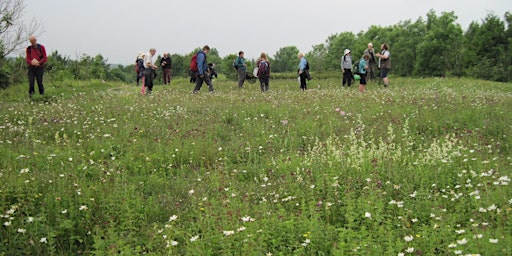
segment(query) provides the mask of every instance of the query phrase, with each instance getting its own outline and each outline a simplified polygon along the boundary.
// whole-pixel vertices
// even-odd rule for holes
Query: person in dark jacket
[[[238,75],[238,87],[241,88],[242,88],[244,83],[246,79],[246,74],[247,66],[246,61],[244,57],[244,52],[242,51],[240,51],[238,56],[235,61],[235,68],[237,69]]]
[[[164,51],[163,56],[160,60],[160,66],[162,67],[163,81],[164,85],[166,84],[170,84],[171,78],[171,71],[172,61],[168,53]]]
[[[135,64],[135,68],[137,77],[136,76],[137,86],[139,86],[139,83],[141,80],[144,87],[143,70],[144,72],[144,61],[145,53],[141,52],[139,52],[139,54],[137,57]]]
[[[44,65],[47,61],[47,57],[45,47],[42,45],[37,43],[37,40],[35,36],[30,36],[29,40],[31,45],[26,48],[26,62],[28,65],[29,92],[30,98],[35,92],[35,87],[34,89],[35,80],[37,80],[38,87],[40,95],[44,94],[43,76],[44,70]]]

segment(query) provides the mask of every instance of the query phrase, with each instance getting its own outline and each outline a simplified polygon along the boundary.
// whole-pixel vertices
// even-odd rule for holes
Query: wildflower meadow
[[[169,85],[156,85],[152,95],[142,95],[136,85],[95,81],[73,81],[47,82],[47,94],[29,99],[25,85],[13,86],[0,93],[0,255],[512,255],[512,191],[509,186],[512,172],[512,84],[461,78],[392,78],[388,89],[370,81],[364,94],[357,91],[357,85],[342,89],[340,78],[312,79],[303,93],[294,78],[270,80],[270,91],[261,93],[258,84],[245,83],[243,90],[236,88],[236,82],[221,78],[214,81],[215,93],[210,94],[205,87],[197,94],[192,93],[193,85],[179,77]]]

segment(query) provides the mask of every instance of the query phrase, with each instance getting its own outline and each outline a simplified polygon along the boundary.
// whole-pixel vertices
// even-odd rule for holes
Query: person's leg
[[[29,96],[32,96],[35,92],[34,86],[35,80],[35,74],[34,69],[29,67],[28,70],[29,88]]]
[[[384,85],[384,87],[387,87],[389,83],[388,74],[389,71],[390,70],[382,68],[384,69],[381,69],[381,75]]]
[[[360,75],[360,79],[359,90],[361,93],[364,93],[366,84],[366,75]]]
[[[38,88],[40,95],[42,95],[44,94],[44,90],[43,79],[44,68],[41,67],[36,69],[36,73],[35,75],[38,86]]]
[[[347,73],[347,85],[350,86],[351,86],[352,81],[353,77],[352,73],[350,69],[347,69],[345,72],[346,75]]]
[[[205,74],[204,79],[204,80],[208,87],[209,91],[209,92],[213,93],[214,91],[213,83],[212,82],[210,78],[210,75],[209,74]]]
[[[238,87],[241,88],[242,88],[246,77],[246,71],[241,68],[239,68],[238,71]]]
[[[301,88],[303,91],[307,89],[306,78],[305,74],[303,72],[300,76]]]
[[[342,77],[342,86],[345,86],[346,84],[346,72],[347,71],[343,70]]]
[[[264,87],[265,91],[267,91],[269,90],[269,77],[265,76],[264,79],[265,89]]]
[[[145,74],[143,73],[141,77],[141,94],[145,94],[146,87],[145,82]]]
[[[154,72],[150,67],[147,71],[145,80],[145,84],[147,88],[147,93],[150,94],[152,93],[153,87],[154,76]]]
[[[201,77],[197,76],[196,75],[195,81],[196,79],[196,84],[194,89],[193,91],[194,93],[198,93],[202,86],[203,80]]]
[[[261,76],[259,77],[260,87],[261,92],[264,92],[265,87],[264,78],[265,77]]]

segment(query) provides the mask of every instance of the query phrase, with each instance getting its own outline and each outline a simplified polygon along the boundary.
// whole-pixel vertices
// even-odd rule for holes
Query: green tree
[[[443,76],[460,72],[462,63],[461,54],[463,32],[459,24],[455,23],[457,16],[452,12],[444,12],[438,17],[432,9],[427,15],[426,33],[417,47],[417,56],[414,70],[414,74],[421,76]]]
[[[297,69],[298,60],[297,58],[299,51],[297,47],[295,46],[288,46],[280,48],[276,53],[272,64],[272,71],[275,72],[291,72]]]
[[[341,58],[343,57],[343,53],[345,49],[350,49],[354,47],[357,43],[357,39],[355,35],[351,32],[343,32],[343,33],[331,35],[326,41],[326,45],[327,51],[325,58],[326,70],[341,70]]]
[[[471,23],[465,35],[466,47],[466,54],[465,60],[468,64],[469,68],[469,73],[473,76],[477,78],[499,81],[510,81],[509,71],[510,65],[509,52],[508,48],[510,43],[510,38],[507,38],[507,34],[505,28],[505,23],[497,16],[493,14],[488,14],[486,18],[483,20],[481,25],[475,22]]]

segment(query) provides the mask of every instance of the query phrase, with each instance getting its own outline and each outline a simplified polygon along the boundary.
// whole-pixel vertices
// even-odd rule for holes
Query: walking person
[[[380,77],[382,78],[384,85],[386,88],[389,84],[389,80],[388,75],[389,71],[391,68],[390,51],[388,49],[388,45],[386,44],[382,44],[381,47],[381,53],[377,53],[375,57],[379,57],[379,59]]]
[[[359,62],[359,74],[358,74],[360,77],[359,92],[364,93],[367,82],[367,76],[369,68],[369,61],[371,58],[369,54],[364,54]]]
[[[372,82],[375,78],[375,70],[377,65],[374,51],[373,44],[370,42],[364,52],[363,55],[368,55],[370,56],[367,65],[368,63],[367,76],[367,80],[372,80]]]
[[[168,53],[164,51],[163,56],[160,60],[160,66],[162,67],[163,81],[164,85],[166,84],[170,84],[171,78],[171,73],[172,61]]]
[[[29,92],[29,96],[32,97],[35,92],[34,85],[36,80],[37,82],[40,96],[44,94],[43,76],[44,70],[44,65],[47,61],[47,56],[45,48],[43,45],[37,43],[37,40],[35,36],[30,36],[29,40],[31,45],[26,48],[26,62],[28,65]]]
[[[308,90],[307,89],[307,84],[306,80],[308,79],[308,75],[307,74],[309,71],[309,65],[307,61],[302,52],[299,52],[298,56],[299,60],[298,75],[299,75],[300,87],[302,91]]]
[[[139,52],[135,64],[136,76],[137,86],[139,86],[139,82],[142,81],[142,84],[144,88],[143,71],[144,73],[144,61],[145,53],[141,52]]]
[[[153,58],[156,53],[156,49],[152,47],[149,51],[149,53],[145,55],[144,62],[144,80],[142,90],[141,92],[143,95],[147,87],[147,94],[152,94],[154,78],[155,78],[155,71],[158,67],[154,65]]]
[[[266,53],[262,52],[257,62],[258,71],[257,75],[259,79],[260,83],[260,88],[262,92],[265,92],[269,90],[269,86],[270,68],[270,64]]]
[[[196,77],[196,84],[193,93],[198,93],[202,86],[203,82],[207,84],[210,93],[214,92],[213,84],[211,80],[209,71],[209,67],[207,63],[207,55],[210,50],[210,46],[206,45],[201,49],[203,50],[198,51],[196,59],[197,65],[197,71],[195,75]]]
[[[352,65],[353,65],[350,53],[351,52],[348,48],[344,50],[344,55],[341,60],[341,67],[343,75],[342,83],[342,87],[343,86],[347,85],[349,87],[351,86],[352,78],[353,78],[352,69]]]
[[[236,59],[234,65],[237,70],[238,76],[238,87],[241,88],[242,88],[244,83],[246,79],[246,74],[247,66],[246,61],[244,57],[244,52],[242,51],[240,51],[237,58]]]

